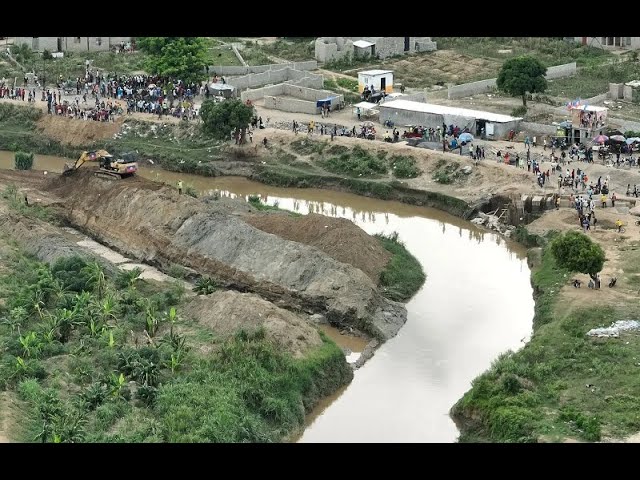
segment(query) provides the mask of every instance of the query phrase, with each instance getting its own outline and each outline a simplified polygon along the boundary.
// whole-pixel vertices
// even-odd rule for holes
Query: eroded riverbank
[[[454,441],[458,431],[448,415],[449,408],[469,388],[471,380],[489,366],[498,354],[510,348],[518,348],[530,332],[533,303],[524,251],[515,245],[459,219],[435,210],[314,189],[278,189],[236,178],[205,178],[142,168],[140,173],[174,185],[179,178],[204,193],[218,192],[222,196],[259,195],[264,202],[301,213],[315,212],[350,219],[370,233],[398,233],[409,249],[426,267],[428,274],[427,284],[408,305],[409,319],[397,338],[382,346],[371,361],[358,371],[351,385],[324,413],[313,412],[319,415],[300,441]]]

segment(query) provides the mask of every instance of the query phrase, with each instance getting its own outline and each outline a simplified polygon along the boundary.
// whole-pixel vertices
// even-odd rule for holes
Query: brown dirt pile
[[[112,122],[85,121],[57,116],[45,115],[37,122],[38,129],[45,135],[64,144],[75,146],[80,146],[89,145],[97,141],[112,138],[115,134],[119,132],[125,118],[121,117]]]
[[[333,218],[313,213],[302,217],[269,214],[263,215],[252,215],[245,218],[246,222],[263,231],[277,235],[282,238],[306,244],[317,248],[340,262],[349,264],[361,270],[377,283],[380,275],[392,256],[378,241],[348,219]]]
[[[225,338],[234,334],[240,329],[251,331],[261,327],[265,328],[266,336],[295,357],[302,358],[307,351],[322,344],[322,340],[317,330],[299,315],[278,307],[254,294],[242,293],[231,291],[218,291],[210,295],[193,297],[184,309],[183,313],[195,319],[201,324],[210,328],[218,335]]]

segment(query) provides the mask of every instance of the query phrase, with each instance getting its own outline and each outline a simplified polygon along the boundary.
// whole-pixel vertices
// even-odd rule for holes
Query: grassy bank
[[[640,385],[637,380],[639,336],[622,334],[620,339],[586,337],[586,332],[592,328],[607,326],[619,319],[637,318],[640,309],[635,304],[605,305],[595,308],[582,308],[577,304],[568,305],[558,301],[558,291],[568,280],[569,273],[557,267],[549,250],[545,249],[541,264],[531,276],[536,300],[533,335],[530,342],[518,352],[505,354],[495,361],[491,368],[473,381],[472,387],[452,408],[452,415],[461,429],[460,441],[525,442],[546,441],[560,441],[569,437],[589,441],[598,441],[604,436],[622,436],[640,430],[640,414],[637,407],[640,396]]]
[[[389,262],[381,274],[379,284],[382,288],[383,294],[392,300],[403,302],[408,301],[422,286],[426,280],[426,276],[420,263],[406,248],[402,242],[398,240],[398,235],[395,233],[388,235],[378,234],[374,236],[380,240],[386,250],[393,254]]]
[[[282,187],[308,188],[313,187],[331,189],[387,200],[395,200],[414,205],[437,208],[457,216],[464,216],[469,209],[467,202],[441,193],[412,189],[407,187],[396,181],[379,181],[355,179],[297,171],[276,167],[257,167],[249,179],[270,185]]]
[[[3,250],[0,283],[0,341],[1,349],[0,388],[16,393],[24,405],[24,415],[11,435],[12,440],[47,442],[278,442],[302,427],[305,413],[319,400],[350,380],[352,373],[341,350],[324,335],[322,344],[299,361],[268,339],[263,330],[239,331],[234,337],[222,338],[180,314],[183,290],[177,285],[165,286],[140,280],[136,271],[111,275],[99,266],[75,256],[60,260],[53,265],[44,264],[18,251],[9,254]],[[201,351],[202,337],[214,348],[208,354]]]

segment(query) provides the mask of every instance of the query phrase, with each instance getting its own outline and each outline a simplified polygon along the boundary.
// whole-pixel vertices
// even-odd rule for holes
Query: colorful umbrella
[[[626,140],[624,136],[622,135],[614,135],[608,138],[612,141],[619,142],[623,142]]]
[[[594,138],[593,141],[596,143],[603,143],[609,140],[609,137],[606,136],[601,134]]]
[[[474,140],[474,136],[467,132],[465,132],[459,135],[459,140],[463,142],[470,142]]]

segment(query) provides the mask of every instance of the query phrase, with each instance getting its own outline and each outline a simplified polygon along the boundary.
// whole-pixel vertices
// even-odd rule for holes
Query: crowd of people
[[[6,81],[0,81],[0,98],[33,102],[37,101],[36,88],[42,90],[40,101],[47,102],[47,113],[88,120],[107,121],[113,120],[116,115],[138,113],[144,113],[161,116],[168,116],[188,120],[198,118],[199,111],[195,101],[195,97],[210,98],[213,94],[208,82],[194,83],[186,83],[180,80],[154,75],[108,75],[103,72],[93,72],[87,63],[84,76],[65,80],[60,74],[54,87],[49,89],[41,87],[37,77],[33,77],[35,88],[27,88],[27,76],[22,87],[8,85]],[[213,75],[212,82],[225,82],[224,78]]]

